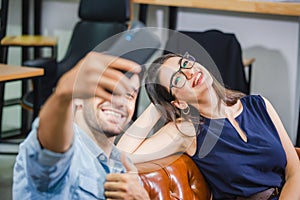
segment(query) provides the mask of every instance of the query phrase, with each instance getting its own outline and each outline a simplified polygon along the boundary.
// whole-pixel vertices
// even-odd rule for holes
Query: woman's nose
[[[185,75],[188,80],[192,78],[197,71],[197,68],[195,67],[193,67],[189,69],[183,69],[182,71]]]

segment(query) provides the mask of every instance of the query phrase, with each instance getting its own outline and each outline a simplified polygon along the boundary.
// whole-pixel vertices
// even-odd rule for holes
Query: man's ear
[[[188,106],[188,105],[185,101],[175,100],[170,103],[179,109],[181,109],[182,110],[187,108]]]

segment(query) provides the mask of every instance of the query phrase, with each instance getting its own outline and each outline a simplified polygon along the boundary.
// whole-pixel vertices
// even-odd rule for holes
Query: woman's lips
[[[196,87],[197,86],[200,84],[201,84],[203,77],[203,76],[202,72],[198,72],[198,73],[193,82],[193,83],[192,87]]]

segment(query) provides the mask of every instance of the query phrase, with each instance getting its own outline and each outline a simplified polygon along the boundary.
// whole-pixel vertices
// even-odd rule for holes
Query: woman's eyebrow
[[[181,57],[178,62],[179,67],[181,63],[181,62],[183,58],[184,57]]]

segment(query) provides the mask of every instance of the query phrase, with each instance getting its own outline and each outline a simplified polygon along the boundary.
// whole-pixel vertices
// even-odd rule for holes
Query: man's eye
[[[133,94],[127,93],[126,96],[126,98],[131,100],[134,99],[135,96]]]

